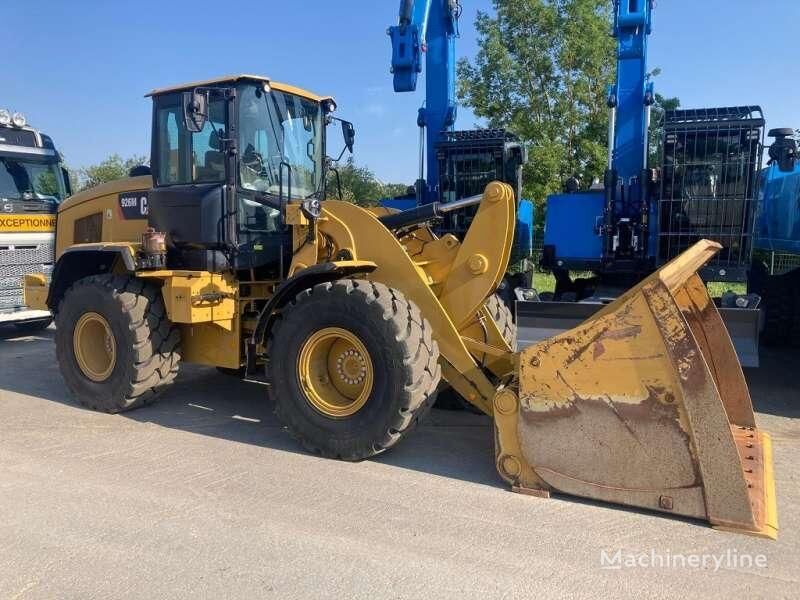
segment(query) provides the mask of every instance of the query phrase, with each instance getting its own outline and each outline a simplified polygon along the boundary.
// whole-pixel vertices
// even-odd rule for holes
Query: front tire
[[[69,288],[60,304],[56,320],[56,354],[60,369],[67,386],[81,404],[95,410],[112,413],[124,412],[152,402],[177,376],[180,358],[180,332],[168,319],[160,288],[134,277],[118,275],[96,275],[79,280]]]
[[[432,329],[417,307],[399,292],[384,285],[362,280],[343,280],[318,285],[301,293],[280,313],[267,341],[269,391],[278,418],[306,449],[324,456],[348,460],[360,460],[383,452],[404,438],[430,408],[441,375],[438,346],[431,336]]]

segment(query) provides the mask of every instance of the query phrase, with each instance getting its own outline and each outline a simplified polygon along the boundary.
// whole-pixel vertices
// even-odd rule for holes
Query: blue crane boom
[[[651,107],[654,102],[654,91],[648,75],[647,45],[652,26],[653,0],[614,0],[613,34],[617,41],[615,83],[609,87],[607,101],[609,112],[608,154],[602,193],[598,191],[557,194],[548,197],[545,231],[545,265],[554,268],[601,271],[637,272],[647,268],[656,244],[656,230],[652,226],[657,219],[648,164],[648,135]]]
[[[524,302],[517,305],[521,335],[534,340],[544,332],[550,335],[557,324],[549,315],[585,317],[586,309],[596,309],[609,299],[617,296],[704,237],[721,243],[722,251],[698,272],[709,281],[747,281],[752,253],[753,226],[757,204],[757,175],[761,161],[764,118],[758,105],[663,111],[660,120],[661,137],[658,141],[658,165],[649,165],[651,107],[656,100],[647,65],[648,40],[652,30],[654,0],[613,0],[613,34],[617,41],[616,78],[608,93],[609,120],[608,155],[603,185],[582,190],[574,178],[565,192],[548,196],[541,266],[553,271],[556,281],[555,291],[542,302]],[[724,300],[738,307],[722,317],[735,325],[733,334],[742,364],[757,366],[758,314],[751,295]],[[591,272],[591,278],[575,272]]]
[[[388,33],[392,42],[392,73],[395,92],[414,92],[417,87],[418,76],[423,70],[423,57],[424,61],[426,101],[418,114],[417,123],[421,131],[420,156],[420,183],[424,181],[420,199],[423,204],[439,200],[439,165],[434,149],[443,132],[452,131],[456,120],[457,107],[455,93],[455,41],[458,34],[458,20],[461,13],[459,0],[401,0],[399,13],[398,24],[389,28]],[[422,171],[423,163],[426,167],[427,179]],[[427,156],[425,161],[423,149],[427,149]]]
[[[648,135],[651,107],[654,101],[653,84],[648,81],[647,44],[652,28],[653,0],[615,0],[613,34],[617,41],[617,73],[615,85],[610,86],[607,102],[610,110],[607,172],[604,179],[605,197],[605,235],[603,253],[606,261],[623,257],[630,260],[642,255],[648,241],[647,214],[651,211],[648,172]]]
[[[650,108],[654,101],[653,85],[648,81],[647,48],[648,37],[652,29],[653,0],[615,0],[614,37],[618,39],[616,84],[609,89],[608,104],[611,110],[609,150],[609,168],[616,171],[619,178],[626,180],[640,176],[643,170],[647,168],[647,134],[649,127]]]

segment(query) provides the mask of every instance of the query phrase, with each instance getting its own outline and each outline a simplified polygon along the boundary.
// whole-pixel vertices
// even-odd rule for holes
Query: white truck
[[[25,274],[44,273],[47,278],[53,269],[56,213],[58,204],[71,193],[68,174],[50,137],[28,126],[22,113],[0,109],[0,325],[11,323],[22,331],[35,331],[46,328],[53,320],[48,311],[31,310],[24,305],[22,280]]]

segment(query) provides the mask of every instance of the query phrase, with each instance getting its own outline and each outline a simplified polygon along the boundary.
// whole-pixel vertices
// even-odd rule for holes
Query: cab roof
[[[234,84],[240,81],[248,80],[258,82],[266,82],[274,89],[293,94],[306,98],[315,102],[320,102],[326,100],[333,100],[332,96],[321,96],[307,90],[294,86],[274,81],[267,77],[258,75],[244,74],[236,74],[200,81],[196,81],[178,85],[155,89],[145,96],[150,97],[172,92],[191,90],[196,87],[220,85],[225,84]]]

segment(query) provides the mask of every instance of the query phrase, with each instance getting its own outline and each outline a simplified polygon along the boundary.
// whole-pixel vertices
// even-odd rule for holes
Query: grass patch
[[[555,279],[550,273],[540,272],[534,272],[533,277],[533,286],[538,293],[547,292],[554,292],[555,288]]]
[[[733,282],[708,282],[707,285],[708,290],[711,297],[721,297],[725,292],[730,291],[736,294],[743,295],[747,293],[747,287],[745,283]]]
[[[735,282],[708,282],[707,287],[711,297],[720,297],[725,292],[730,291],[736,294],[747,294],[746,284]],[[539,293],[546,292],[554,292],[555,288],[555,279],[550,273],[536,271],[533,276],[533,286]],[[587,274],[580,274],[584,276]]]

